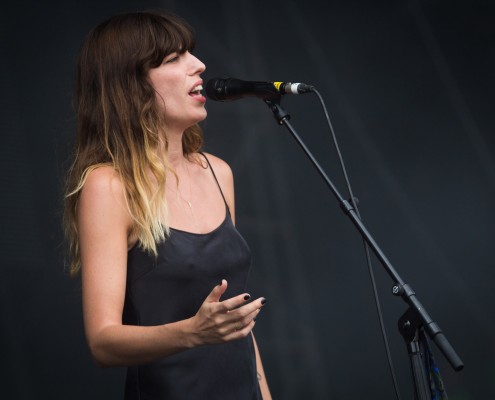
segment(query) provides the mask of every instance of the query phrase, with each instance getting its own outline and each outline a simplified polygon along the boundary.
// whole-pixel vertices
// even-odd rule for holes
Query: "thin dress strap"
[[[226,206],[228,211],[230,212],[229,207],[224,195],[221,187],[219,183],[215,173],[208,159],[204,153],[202,152],[197,152],[200,154],[204,157],[212,173],[218,187],[220,191],[222,197]]]

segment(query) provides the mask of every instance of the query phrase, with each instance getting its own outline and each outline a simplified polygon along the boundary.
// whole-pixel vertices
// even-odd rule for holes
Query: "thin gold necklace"
[[[193,212],[193,208],[192,203],[190,200],[188,200],[183,196],[181,191],[179,181],[177,176],[176,179],[177,185],[175,191],[178,196],[183,202],[187,204],[191,212]],[[191,200],[192,196],[191,181],[189,169],[186,161],[185,167],[187,174],[189,182],[189,197]]]

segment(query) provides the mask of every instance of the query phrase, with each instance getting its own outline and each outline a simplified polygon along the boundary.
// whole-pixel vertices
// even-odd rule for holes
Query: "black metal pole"
[[[401,279],[399,275],[358,216],[351,203],[343,198],[337,189],[289,122],[290,115],[280,106],[280,97],[263,99],[273,113],[275,118],[279,124],[285,126],[310,160],[318,172],[337,199],[341,208],[350,219],[368,245],[372,250],[394,282],[393,290],[393,294],[402,298],[416,315],[428,335],[437,346],[455,371],[460,371],[464,366],[462,361],[448,341],[438,325],[434,322],[418,299],[413,289]]]

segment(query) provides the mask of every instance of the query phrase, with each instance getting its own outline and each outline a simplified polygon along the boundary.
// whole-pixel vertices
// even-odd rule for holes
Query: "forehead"
[[[153,48],[153,53],[154,53],[161,58],[171,53],[176,52],[182,53],[188,51],[193,51],[195,44],[195,38],[192,28],[184,21],[176,17],[164,16],[160,16],[157,18],[152,19],[149,29],[150,35],[150,44]]]

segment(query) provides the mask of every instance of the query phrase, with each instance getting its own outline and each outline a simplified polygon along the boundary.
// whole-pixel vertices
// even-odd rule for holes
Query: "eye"
[[[173,63],[178,61],[180,57],[178,53],[173,53],[171,54],[165,58],[163,62],[164,64]]]

